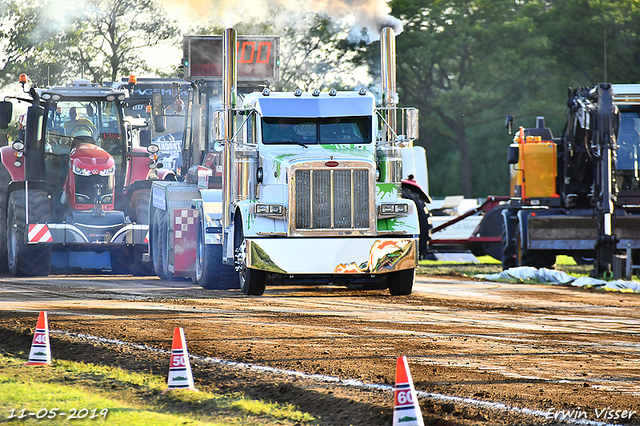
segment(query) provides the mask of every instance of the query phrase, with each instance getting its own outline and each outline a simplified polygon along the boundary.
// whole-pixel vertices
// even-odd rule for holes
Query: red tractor
[[[0,270],[7,270],[15,276],[41,276],[49,274],[52,267],[64,271],[108,269],[115,273],[152,274],[148,261],[148,214],[151,180],[157,177],[157,146],[150,144],[150,132],[123,116],[123,102],[128,96],[128,91],[96,86],[85,80],[76,80],[70,85],[28,90],[29,98],[13,98],[31,104],[26,114],[26,121],[17,138],[11,145],[0,148]],[[6,129],[12,116],[13,104],[5,98],[0,104],[0,128]]]

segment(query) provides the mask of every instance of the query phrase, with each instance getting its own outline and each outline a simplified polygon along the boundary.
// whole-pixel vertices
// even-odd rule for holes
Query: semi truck
[[[414,178],[427,172],[424,151],[412,145],[417,136],[418,110],[395,106],[395,34],[392,28],[382,29],[383,107],[377,109],[374,95],[363,89],[353,91],[271,92],[269,82],[278,77],[279,41],[277,37],[238,37],[234,29],[226,29],[222,37],[184,37],[185,79],[192,83],[183,142],[183,160],[189,167],[183,182],[153,182],[150,209],[150,250],[156,273],[162,278],[187,277],[208,289],[239,287],[247,295],[263,295],[267,284],[290,282],[355,284],[378,288],[387,287],[392,295],[411,294],[419,251],[420,219],[416,202],[401,195],[412,189],[421,201],[429,197]],[[161,121],[162,107],[153,110],[153,119]],[[403,168],[403,159],[420,166]]]
[[[28,103],[25,128],[11,144],[0,149],[0,269],[16,276],[47,276],[53,265],[63,271],[70,269],[103,269],[118,273],[150,274],[152,270],[143,257],[147,250],[148,226],[145,222],[148,215],[151,180],[155,177],[157,146],[150,144],[150,133],[123,115],[123,103],[128,95],[128,91],[99,86],[84,79],[77,79],[64,86],[25,89],[27,75],[21,75],[24,96],[7,97],[0,104],[0,128],[6,129],[12,117],[13,105],[10,99]]]
[[[639,263],[636,254],[640,244],[640,178],[638,162],[640,119],[640,86],[602,83],[592,87],[581,87],[569,90],[567,119],[563,136],[554,138],[543,117],[538,117],[535,128],[519,128],[508,151],[511,180],[509,205],[503,211],[502,267],[519,266],[552,267],[558,254],[566,254],[579,260],[593,262],[593,277],[611,276],[614,271],[614,259],[625,257],[628,266]],[[508,116],[506,126],[511,129],[513,117]]]

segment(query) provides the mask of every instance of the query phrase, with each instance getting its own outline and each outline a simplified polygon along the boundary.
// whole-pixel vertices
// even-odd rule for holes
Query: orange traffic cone
[[[176,327],[174,330],[170,365],[168,379],[168,388],[162,393],[165,393],[171,390],[178,389],[197,391],[195,387],[189,360],[184,332],[181,327]]]
[[[397,357],[397,366],[394,393],[395,395],[395,401],[393,415],[393,426],[425,426],[418,402],[417,396],[407,362],[406,356]]]
[[[45,311],[41,311],[38,318],[30,352],[28,362],[24,365],[41,365],[39,366],[51,365],[51,355],[49,337],[49,331],[47,318],[47,314]]]

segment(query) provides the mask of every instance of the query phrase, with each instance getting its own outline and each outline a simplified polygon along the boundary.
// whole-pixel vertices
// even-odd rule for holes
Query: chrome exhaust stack
[[[395,30],[391,27],[386,27],[381,30],[380,44],[381,48],[381,80],[382,86],[381,101],[382,107],[379,112],[386,123],[383,124],[382,131],[382,143],[378,146],[377,151],[380,167],[380,181],[385,182],[393,183],[399,186],[402,178],[402,162],[400,149],[396,143],[397,136],[396,133],[397,124],[396,111],[397,102],[396,97],[396,55]]]
[[[381,30],[380,46],[381,44],[381,69],[382,91],[382,106],[392,108],[396,107],[397,103],[396,96],[396,55],[395,30],[391,27],[386,27]]]
[[[233,175],[232,165],[233,145],[231,141],[234,133],[234,118],[233,109],[235,106],[237,95],[237,32],[232,28],[228,28],[223,32],[222,45],[223,62],[222,67],[222,108],[224,113],[223,134],[224,145],[223,164],[223,206],[222,223],[225,230],[231,225],[231,213],[230,209],[233,196],[233,187],[231,179]]]

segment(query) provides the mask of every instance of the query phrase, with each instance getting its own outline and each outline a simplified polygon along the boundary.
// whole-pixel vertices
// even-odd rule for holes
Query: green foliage
[[[0,29],[0,43],[3,47],[4,65],[0,71],[0,83],[4,85],[16,81],[19,73],[25,73],[39,86],[61,83],[75,76],[84,76],[96,82],[107,80],[115,81],[119,76],[138,71],[145,71],[150,68],[137,54],[140,48],[152,46],[178,36],[177,25],[167,18],[165,12],[155,0],[89,0],[75,3],[50,0],[31,1],[23,0],[7,0],[5,7],[0,7]]]

